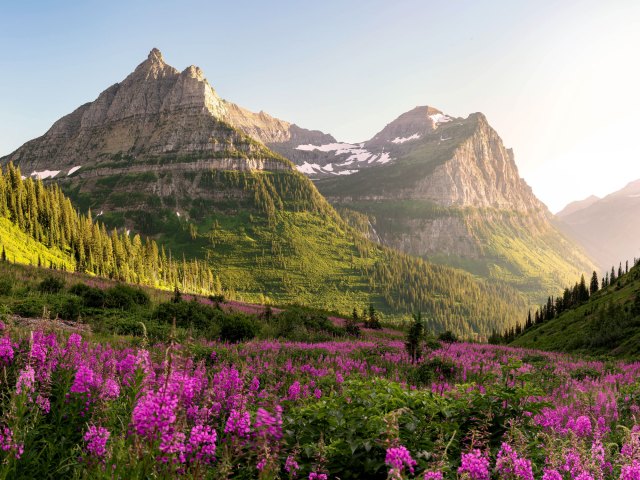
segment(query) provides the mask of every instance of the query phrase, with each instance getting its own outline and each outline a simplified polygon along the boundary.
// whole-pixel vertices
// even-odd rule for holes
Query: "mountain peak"
[[[159,49],[158,49],[154,47],[150,52],[148,55],[147,60],[153,63],[165,64],[164,59],[162,54]]]

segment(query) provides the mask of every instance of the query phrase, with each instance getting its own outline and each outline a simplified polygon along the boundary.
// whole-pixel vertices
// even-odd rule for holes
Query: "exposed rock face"
[[[446,206],[506,209],[525,212],[546,210],[545,206],[534,195],[531,189],[519,175],[512,151],[505,148],[501,139],[482,114],[474,114],[477,127],[472,135],[458,146],[450,160],[437,167],[431,175],[418,181],[416,185],[407,192],[409,197],[433,201],[439,205]]]
[[[601,199],[590,197],[584,201],[571,204],[558,214],[559,224],[568,235],[584,245],[587,251],[596,261],[599,267],[604,270],[609,270],[612,265],[618,266],[620,262],[630,261],[636,258],[640,258],[640,179],[630,183],[624,188]]]
[[[74,166],[87,167],[118,155],[138,160],[148,157],[167,155],[180,156],[198,154],[199,158],[228,158],[245,159],[249,168],[258,168],[277,163],[290,167],[288,163],[280,161],[270,151],[229,125],[228,120],[237,117],[236,112],[243,110],[220,99],[198,67],[190,66],[181,72],[166,64],[160,52],[154,48],[146,60],[121,82],[113,85],[101,93],[95,101],[84,105],[56,122],[45,135],[29,142],[2,160],[15,162],[26,174],[47,169],[66,170]],[[272,162],[251,162],[251,160],[273,158]],[[239,169],[241,162],[234,162]]]

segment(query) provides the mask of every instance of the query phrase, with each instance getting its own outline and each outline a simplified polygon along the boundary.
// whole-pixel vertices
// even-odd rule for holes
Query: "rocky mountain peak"
[[[381,145],[387,143],[400,144],[409,141],[421,138],[435,131],[440,124],[447,123],[454,119],[448,116],[441,111],[431,106],[418,106],[399,116],[378,133],[370,140],[366,144],[372,146]]]
[[[162,54],[159,49],[155,48],[153,48],[148,55],[147,59],[148,61],[153,63],[164,64],[164,59]]]
[[[119,155],[136,156],[174,154],[220,157],[222,151],[235,151],[234,155],[249,159],[254,154],[269,157],[275,155],[252,144],[251,140],[237,131],[229,128],[229,105],[222,101],[210,85],[199,67],[191,65],[181,72],[166,63],[160,51],[154,47],[143,62],[123,80],[104,90],[97,99],[82,106],[72,113],[58,120],[45,135],[26,144],[5,158],[19,164],[24,171],[34,175],[41,171],[60,172]]]

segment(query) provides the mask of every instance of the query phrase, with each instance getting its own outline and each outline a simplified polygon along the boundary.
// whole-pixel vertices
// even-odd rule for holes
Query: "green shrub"
[[[28,297],[20,301],[13,304],[11,308],[13,313],[22,317],[31,318],[41,317],[43,314],[44,308],[46,304],[45,299],[41,297],[35,297],[31,296],[33,297]]]
[[[428,385],[441,379],[449,381],[454,378],[456,372],[456,368],[453,362],[436,357],[422,363],[415,368],[414,377],[417,384]]]
[[[84,306],[91,308],[102,308],[104,305],[106,296],[104,291],[98,288],[92,287],[82,283],[78,283],[69,289],[70,293],[81,297],[83,302]]]
[[[2,277],[1,279],[0,277],[0,296],[6,296],[10,295],[13,289],[13,287],[14,281],[11,279],[6,277]]]
[[[38,286],[38,290],[43,293],[55,294],[61,291],[64,287],[64,282],[60,279],[52,276],[48,276],[40,282]]]
[[[119,284],[105,291],[105,301],[104,303],[107,308],[115,308],[125,310],[131,310],[135,305],[146,306],[150,304],[150,299],[147,293],[138,288],[135,288],[125,284]]]
[[[255,337],[259,329],[255,322],[248,318],[242,315],[235,315],[232,317],[225,319],[220,328],[219,336],[222,341],[233,343],[249,340]]]

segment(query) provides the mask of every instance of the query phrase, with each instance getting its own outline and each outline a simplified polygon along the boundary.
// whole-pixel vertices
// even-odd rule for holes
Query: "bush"
[[[434,382],[441,379],[449,381],[454,378],[456,371],[455,365],[450,361],[448,361],[437,357],[424,362],[417,366],[414,372],[414,376],[416,383],[424,385],[429,385]]]
[[[44,299],[39,297],[28,297],[14,304],[11,309],[13,313],[22,317],[28,318],[32,318],[41,317],[43,313],[44,308],[46,304]]]
[[[38,286],[38,290],[43,293],[47,293],[52,294],[59,293],[64,287],[64,283],[61,279],[51,276],[49,276],[42,280]]]
[[[456,335],[451,331],[447,330],[447,331],[443,332],[438,336],[438,340],[439,340],[446,343],[454,343],[458,341],[458,339]]]
[[[150,304],[150,298],[145,292],[138,288],[136,288],[123,284],[119,284],[105,291],[105,301],[104,303],[107,308],[116,308],[124,310],[129,310],[135,306],[135,305],[146,306]]]
[[[10,295],[13,289],[13,283],[14,283],[11,279],[6,277],[2,277],[1,279],[0,277],[0,296],[5,296]]]
[[[54,309],[53,315],[57,314],[61,319],[75,321],[80,317],[82,310],[83,305],[81,299],[76,296],[66,296],[59,299],[59,303]]]
[[[181,302],[176,303],[172,302],[160,303],[155,310],[153,316],[159,323],[171,325],[175,317],[176,326],[184,328],[192,328],[201,331],[208,331],[213,323],[219,323],[221,318],[225,316],[223,312],[210,306],[204,305],[196,301]]]
[[[91,308],[100,308],[104,307],[106,297],[105,292],[98,288],[92,287],[82,283],[80,283],[73,286],[69,289],[70,293],[81,297],[83,302],[84,306]]]
[[[234,315],[233,317],[225,319],[221,326],[219,335],[222,341],[233,343],[249,340],[255,337],[259,329],[257,325],[252,320],[247,317],[239,315]]]

